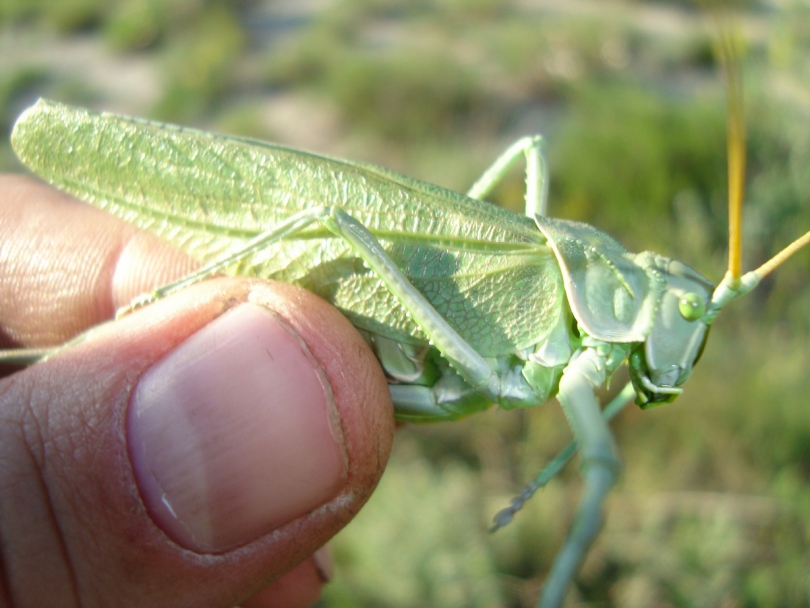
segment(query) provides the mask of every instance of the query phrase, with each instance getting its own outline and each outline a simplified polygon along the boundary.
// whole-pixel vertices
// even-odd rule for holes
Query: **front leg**
[[[613,440],[594,391],[605,382],[607,364],[606,358],[593,348],[587,348],[578,354],[564,371],[557,396],[575,436],[575,440],[581,456],[581,474],[585,485],[579,507],[562,548],[556,557],[541,594],[538,608],[554,608],[562,605],[570,582],[576,574],[588,550],[599,531],[602,521],[602,508],[606,496],[616,481],[619,463]]]
[[[576,452],[577,446],[576,440],[572,440],[529,482],[525,485],[517,495],[511,499],[509,505],[494,516],[493,524],[489,531],[494,532],[509,524],[513,519],[516,513],[522,509],[538,490],[546,486],[551,479],[558,474]],[[602,415],[606,422],[611,421],[636,395],[632,382],[628,382],[623,388],[602,410]]]

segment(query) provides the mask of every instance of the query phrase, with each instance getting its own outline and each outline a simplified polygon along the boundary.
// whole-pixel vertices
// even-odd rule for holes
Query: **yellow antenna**
[[[761,279],[775,269],[795,253],[805,246],[810,244],[810,230],[794,241],[774,256],[769,260],[750,273],[756,275],[758,279]]]
[[[727,131],[728,179],[729,239],[728,275],[734,280],[741,276],[742,241],[742,213],[745,190],[746,152],[746,141],[741,62],[742,46],[742,37],[732,25],[732,21],[725,12],[715,2],[713,13],[717,22],[718,38],[716,48],[726,82],[728,123]]]
[[[728,276],[732,282],[737,282],[741,275],[742,238],[742,212],[745,191],[746,141],[741,60],[743,42],[738,28],[733,27],[732,19],[715,3],[713,12],[717,21],[719,34],[717,49],[727,86],[728,119],[727,136],[729,224],[729,247]],[[757,282],[780,265],[796,252],[810,243],[810,230],[749,274],[756,277]]]
[[[718,35],[716,42],[716,50],[726,82],[728,106],[727,148],[728,158],[729,248],[728,269],[726,275],[714,292],[708,316],[711,321],[725,304],[756,287],[762,278],[771,272],[799,250],[810,243],[810,230],[797,239],[758,268],[743,275],[741,269],[742,247],[742,211],[744,199],[746,161],[745,156],[746,141],[741,62],[743,38],[729,13],[733,0],[724,3],[717,0],[704,0],[714,18]]]

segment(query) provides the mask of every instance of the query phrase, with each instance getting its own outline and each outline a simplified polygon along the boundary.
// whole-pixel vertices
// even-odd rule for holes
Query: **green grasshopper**
[[[559,606],[601,524],[603,503],[618,474],[618,458],[606,419],[616,408],[602,410],[595,393],[624,362],[628,365],[636,403],[644,409],[671,401],[680,394],[704,346],[710,326],[725,304],[753,289],[762,278],[810,241],[810,231],[756,270],[742,274],[740,237],[744,168],[743,119],[738,95],[730,95],[729,174],[730,243],[728,272],[718,286],[684,264],[650,252],[631,254],[610,236],[586,224],[546,216],[548,178],[542,137],[522,138],[497,159],[464,196],[369,164],[330,158],[277,145],[85,110],[43,100],[25,111],[13,129],[12,144],[23,163],[52,184],[165,239],[205,264],[200,270],[145,297],[137,305],[160,298],[218,272],[265,277],[301,285],[336,305],[368,340],[387,376],[397,419],[419,422],[452,421],[496,405],[506,409],[534,407],[556,396],[569,420],[580,456],[584,490],[574,522],[548,576],[539,606]],[[508,170],[526,158],[526,212],[523,217],[483,201]],[[507,523],[526,497],[498,515],[497,526]],[[551,464],[555,468],[573,452],[573,446]]]

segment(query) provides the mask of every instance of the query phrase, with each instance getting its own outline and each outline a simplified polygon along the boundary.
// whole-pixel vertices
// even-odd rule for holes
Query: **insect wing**
[[[238,250],[249,240],[300,210],[317,205],[340,205],[371,231],[429,300],[482,355],[494,357],[542,342],[557,320],[564,296],[556,260],[531,220],[491,205],[375,166],[329,158],[276,145],[85,110],[42,100],[20,117],[11,138],[16,152],[28,167],[58,187],[155,234],[205,263]],[[340,307],[358,327],[401,341],[422,342],[427,339],[381,282],[363,266],[347,245],[317,225],[242,262],[232,273],[267,277],[302,285]]]

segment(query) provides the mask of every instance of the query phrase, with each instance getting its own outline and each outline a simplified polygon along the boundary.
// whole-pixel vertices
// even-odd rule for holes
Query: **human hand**
[[[356,514],[375,486],[389,457],[394,425],[387,383],[369,348],[345,318],[314,295],[288,285],[250,279],[208,280],[99,328],[74,347],[0,381],[0,537],[3,549],[0,606],[43,606],[305,606],[316,600],[327,575],[321,547]],[[114,310],[150,288],[188,273],[194,263],[165,244],[119,220],[26,178],[0,175],[0,347],[55,345],[112,316]]]

